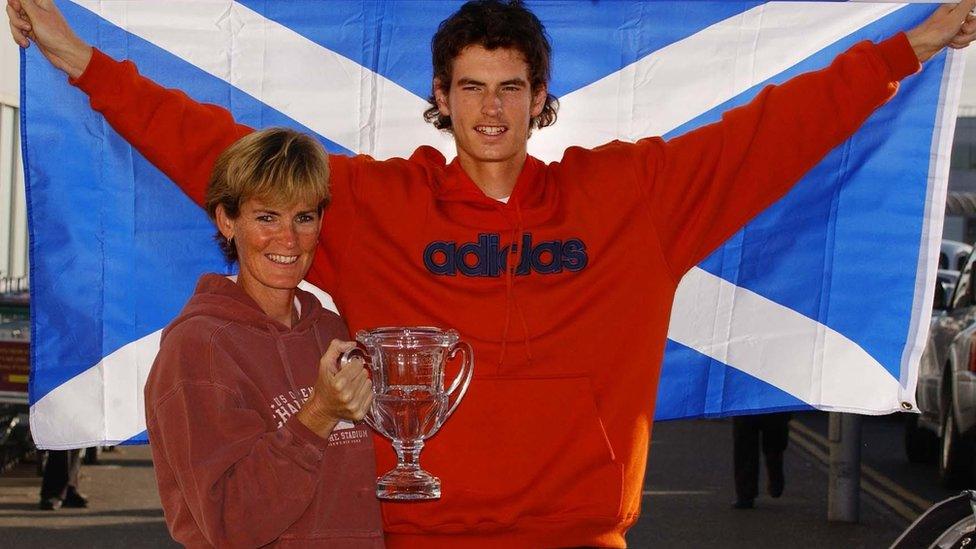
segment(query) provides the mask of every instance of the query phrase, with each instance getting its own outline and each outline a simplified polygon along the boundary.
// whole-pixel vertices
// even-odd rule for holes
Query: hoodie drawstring
[[[325,345],[323,344],[319,330],[313,327],[313,331],[317,345],[320,357],[325,354]]]
[[[513,277],[512,273],[516,267],[518,256],[516,252],[517,247],[518,229],[513,227],[512,236],[512,242],[510,246],[509,255],[506,265],[505,271],[506,299],[505,320],[501,340],[502,345],[498,363],[498,367],[502,365],[506,355],[508,334],[510,326],[511,314],[511,307],[513,299]]]
[[[512,200],[516,213],[516,224],[512,232],[512,242],[509,253],[509,260],[506,264],[505,274],[506,278],[506,305],[505,320],[502,337],[502,347],[498,363],[499,367],[503,364],[507,349],[507,343],[511,320],[511,309],[514,302],[523,330],[526,353],[528,361],[532,361],[532,355],[528,327],[521,307],[514,296],[514,271],[518,268],[519,259],[526,251],[520,249],[520,241],[524,231],[523,221],[518,201]]]
[[[284,344],[281,338],[281,332],[269,321],[268,326],[274,340],[284,370],[291,390],[296,396],[296,398],[300,397],[300,392],[295,382],[290,364]],[[318,338],[317,330],[314,330],[317,338]]]
[[[514,300],[514,278],[510,291],[516,307],[523,330],[527,359],[530,363],[532,361],[533,357],[531,350],[529,331],[525,317],[521,307],[517,300]],[[514,204],[516,210],[517,218],[517,230],[519,234],[519,238],[524,233],[523,220],[518,200]]]

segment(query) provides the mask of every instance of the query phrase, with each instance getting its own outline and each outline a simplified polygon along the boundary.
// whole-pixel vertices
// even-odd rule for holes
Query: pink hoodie
[[[145,388],[147,423],[159,489],[169,530],[176,541],[190,547],[224,546],[330,547],[369,548],[384,547],[379,505],[375,495],[375,464],[372,440],[366,427],[341,422],[326,441],[293,418],[309,395],[317,373],[319,359],[333,338],[349,339],[342,318],[323,309],[311,294],[297,290],[301,319],[291,329],[267,317],[255,302],[233,281],[211,273],[200,278],[196,291],[180,315],[163,332],[161,346]]]

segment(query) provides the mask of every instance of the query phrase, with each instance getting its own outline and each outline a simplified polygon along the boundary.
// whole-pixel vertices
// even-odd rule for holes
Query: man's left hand
[[[906,34],[920,62],[925,62],[946,47],[957,49],[965,48],[976,39],[976,0],[964,0],[955,5],[947,4],[937,9],[931,16],[918,26],[910,30]]]

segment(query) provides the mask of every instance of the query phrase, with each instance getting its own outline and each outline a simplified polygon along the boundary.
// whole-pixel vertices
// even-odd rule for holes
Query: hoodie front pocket
[[[527,522],[564,522],[582,519],[602,519],[612,524],[620,512],[624,468],[617,462],[597,410],[589,380],[583,376],[558,378],[475,379],[461,404],[439,433],[426,444],[420,464],[442,480],[442,496],[439,501],[413,505],[391,504],[383,507],[387,525],[398,531],[424,531],[434,527],[441,532],[464,532],[497,530]]]

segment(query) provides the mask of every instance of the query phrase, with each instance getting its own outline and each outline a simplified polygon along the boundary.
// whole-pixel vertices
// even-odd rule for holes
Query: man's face
[[[479,45],[465,47],[453,61],[451,82],[447,94],[443,91],[439,81],[435,81],[435,95],[440,113],[450,117],[460,160],[465,164],[504,162],[523,162],[526,154],[530,120],[542,112],[547,93],[546,88],[530,89],[529,68],[522,54],[516,50],[502,48],[487,50]]]

